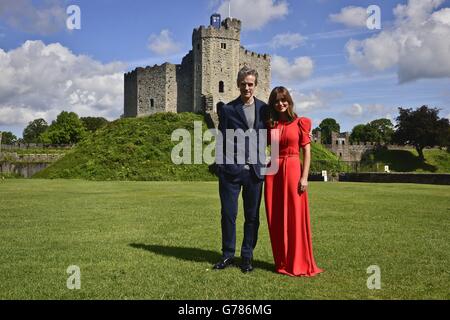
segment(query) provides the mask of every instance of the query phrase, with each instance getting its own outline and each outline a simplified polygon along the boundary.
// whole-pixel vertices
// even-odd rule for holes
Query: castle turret
[[[229,102],[238,96],[238,89],[236,83],[236,77],[239,70],[240,38],[241,22],[236,19],[228,18],[221,22],[219,29],[212,25],[208,27],[202,26],[194,30],[192,42],[193,43],[194,71],[194,112],[207,110],[216,111],[217,104],[221,102]],[[210,20],[216,19],[218,15],[213,15]]]

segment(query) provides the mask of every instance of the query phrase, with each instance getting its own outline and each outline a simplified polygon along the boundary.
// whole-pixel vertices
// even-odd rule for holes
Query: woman
[[[272,92],[269,99],[268,127],[270,131],[272,144],[276,138],[279,143],[279,156],[277,160],[279,171],[274,175],[267,175],[265,183],[265,203],[270,236],[276,269],[278,273],[294,276],[313,276],[323,271],[317,267],[313,255],[309,212],[307,194],[308,178],[311,156],[310,145],[311,139],[309,133],[311,129],[311,119],[299,117],[294,113],[294,104],[290,94],[285,87],[275,87]],[[303,165],[300,160],[300,149],[304,154]],[[277,128],[279,135],[275,135]]]

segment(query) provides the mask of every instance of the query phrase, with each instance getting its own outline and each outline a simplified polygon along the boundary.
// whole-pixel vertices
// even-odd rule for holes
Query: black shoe
[[[251,259],[247,258],[243,258],[242,262],[240,266],[241,271],[245,273],[251,272],[254,269],[251,263]]]
[[[225,258],[227,259],[223,259],[217,263],[213,266],[213,269],[221,270],[233,265],[234,261],[233,262],[233,258]]]

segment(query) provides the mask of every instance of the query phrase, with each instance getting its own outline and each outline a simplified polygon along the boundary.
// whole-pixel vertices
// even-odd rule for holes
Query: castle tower
[[[205,111],[216,111],[217,104],[221,102],[226,103],[236,98],[239,94],[236,82],[236,78],[239,70],[240,62],[240,36],[241,24],[240,20],[228,18],[220,23],[220,15],[214,14],[211,18],[211,25],[207,27],[202,26],[194,30],[192,39],[193,51],[194,72],[193,81],[193,95],[194,99],[193,104],[194,112]]]
[[[193,30],[192,41],[192,49],[182,60],[181,64],[174,64],[166,63],[145,68],[139,67],[124,75],[124,117],[137,117],[150,115],[159,112],[197,112],[216,113],[218,105],[232,101],[239,96],[239,91],[236,81],[239,70],[246,65],[257,70],[259,74],[256,96],[262,100],[267,101],[270,93],[271,77],[270,65],[271,59],[269,55],[256,53],[245,49],[240,44],[241,21],[229,17],[222,22],[219,14],[212,14],[209,27],[201,26]]]

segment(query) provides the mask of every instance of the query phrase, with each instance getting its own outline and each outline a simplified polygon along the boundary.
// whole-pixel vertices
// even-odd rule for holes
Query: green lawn
[[[274,273],[266,221],[263,208],[259,241],[255,253],[255,272],[243,274],[236,268],[219,271],[211,270],[211,266],[220,256],[220,217],[217,182],[90,182],[73,180],[0,180],[0,299],[318,299],[449,299],[450,269],[450,187],[444,186],[401,184],[311,183],[310,194],[314,250],[318,265],[327,271],[315,278],[292,278]],[[366,285],[367,267],[377,264],[381,269],[382,290],[369,290]],[[68,290],[66,268],[75,264],[81,268],[81,290]],[[238,244],[242,239],[242,211],[238,223]]]

